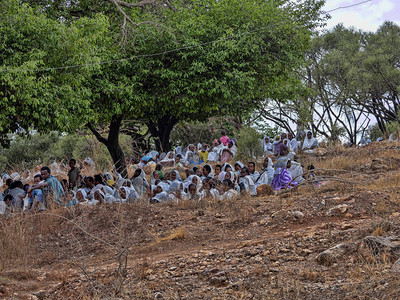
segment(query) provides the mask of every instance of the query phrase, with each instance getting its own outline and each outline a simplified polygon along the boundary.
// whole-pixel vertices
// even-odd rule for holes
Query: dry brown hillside
[[[35,215],[29,214],[1,220],[0,239],[1,262],[0,281],[0,297],[10,299],[278,299],[400,299],[400,261],[396,263],[400,256],[400,143],[375,143],[360,149],[335,149],[322,156],[299,156],[299,161],[305,165],[312,164],[321,171],[315,172],[329,183],[319,188],[309,183],[279,195],[240,199],[231,202],[219,203],[210,202],[148,205],[143,203],[80,208],[72,210],[56,209]]]

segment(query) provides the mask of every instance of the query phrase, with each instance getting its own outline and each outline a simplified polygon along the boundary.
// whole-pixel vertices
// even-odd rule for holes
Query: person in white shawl
[[[290,160],[288,160],[287,165],[287,170],[291,177],[293,181],[300,183],[304,182],[306,180],[302,177],[303,173],[303,170],[301,164],[297,162]]]
[[[264,136],[263,140],[261,141],[262,143],[263,151],[264,155],[272,155],[274,154],[273,150],[273,146],[271,142],[270,143],[270,138],[268,136]]]
[[[273,164],[271,158],[267,157],[264,160],[263,165],[259,178],[255,181],[256,187],[257,187],[262,184],[271,185],[272,181],[273,180],[275,171],[274,172]]]
[[[219,152],[220,154],[222,147],[223,149],[223,144],[219,144],[219,143],[215,138],[213,142],[213,146],[212,148],[209,152],[208,159],[209,162],[215,162],[219,160]]]
[[[213,178],[214,177],[213,173],[213,169],[211,165],[208,164],[204,166],[202,170],[202,174],[201,178],[203,179],[207,177]]]
[[[119,202],[126,203],[129,199],[130,191],[127,186],[122,186],[119,190],[119,197],[116,201],[117,203]]]
[[[211,198],[214,200],[219,200],[220,195],[218,190],[214,187],[216,187],[215,180],[209,177],[207,177],[203,179],[202,184],[202,188],[200,192],[202,200],[204,198]]]
[[[298,152],[298,142],[295,137],[294,137],[292,133],[289,133],[288,136],[288,140],[289,140],[288,144],[289,148],[290,151],[296,153]]]
[[[254,182],[256,182],[260,175],[260,174],[256,169],[255,170],[256,166],[255,162],[250,162],[248,163],[248,167],[250,174],[250,175],[252,178]]]
[[[192,144],[190,144],[186,152],[184,162],[186,166],[190,165],[195,163],[195,157],[196,153],[195,146]]]
[[[76,198],[79,202],[79,204],[89,206],[93,206],[100,202],[99,201],[94,199],[91,200],[87,199],[87,194],[85,190],[86,189],[78,189],[77,193],[76,194]]]
[[[185,195],[183,191],[183,183],[179,181],[174,181],[170,184],[168,192],[168,200],[171,201],[177,202],[185,198]]]
[[[245,166],[244,165],[242,162],[238,161],[237,161],[234,166],[235,170],[235,172],[234,170],[236,176],[238,177],[240,174],[241,169]]]
[[[202,184],[201,178],[199,176],[195,175],[191,175],[184,181],[188,181],[195,184],[197,188],[198,192],[201,188]]]
[[[143,198],[146,193],[147,188],[149,187],[149,183],[147,181],[145,177],[145,172],[141,169],[136,169],[133,177],[131,180],[132,186],[135,190],[137,192],[138,196],[140,199]]]
[[[152,171],[151,176],[151,180],[150,184],[153,185],[155,185],[157,180],[161,180],[159,178],[160,176],[158,172],[156,171]]]
[[[159,152],[158,152],[154,150],[152,151],[147,154],[146,155],[146,156],[150,156],[155,162],[157,162],[159,158]]]
[[[169,151],[166,155],[160,162],[163,166],[173,166],[175,162],[175,156],[173,151]]]
[[[219,199],[222,201],[231,200],[238,196],[240,194],[234,189],[234,185],[232,181],[228,179],[225,179],[222,183],[222,192],[223,192]]]
[[[197,185],[194,183],[190,183],[188,187],[188,193],[186,195],[186,200],[190,200],[199,201],[201,200],[201,194],[199,193],[199,189]]]
[[[257,192],[255,184],[251,176],[247,167],[243,167],[240,172],[240,176],[238,181],[239,183],[239,185],[243,183],[246,192],[250,194],[252,196],[256,196],[257,194]]]
[[[312,153],[313,151],[313,149],[318,148],[318,143],[317,139],[313,137],[313,133],[309,130],[308,130],[302,146],[302,150],[307,152]]]
[[[228,163],[225,163],[222,167],[222,171],[226,172],[229,171],[233,171],[234,169],[232,165]]]

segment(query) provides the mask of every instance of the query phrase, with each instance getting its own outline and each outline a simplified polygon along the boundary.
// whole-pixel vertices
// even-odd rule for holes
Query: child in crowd
[[[76,190],[80,181],[80,171],[78,167],[76,165],[76,160],[74,159],[70,159],[69,164],[70,170],[68,171],[68,175],[69,189],[73,189]]]
[[[163,166],[161,164],[157,164],[155,170],[156,171],[157,171],[159,175],[159,179],[162,180],[164,179],[165,174],[162,170]]]
[[[207,163],[210,149],[210,146],[207,144],[203,144],[200,151],[199,152],[199,164],[203,163]]]
[[[223,129],[221,132],[220,142],[225,146],[227,146],[228,143],[230,139],[227,135],[226,137],[226,133]]]

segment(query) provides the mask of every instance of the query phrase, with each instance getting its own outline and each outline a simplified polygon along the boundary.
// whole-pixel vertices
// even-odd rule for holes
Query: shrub
[[[237,155],[238,159],[251,160],[258,157],[263,155],[263,151],[261,143],[262,135],[253,128],[249,127],[242,127],[239,131],[237,135],[237,146],[238,150]]]

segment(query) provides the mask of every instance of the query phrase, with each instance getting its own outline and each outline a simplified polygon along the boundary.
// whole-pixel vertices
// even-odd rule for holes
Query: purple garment
[[[289,152],[289,148],[282,142],[278,143],[278,144],[274,146],[274,154],[280,156],[284,156],[288,154]]]
[[[275,190],[279,190],[287,187],[290,188],[293,186],[298,184],[298,182],[294,181],[291,182],[292,179],[290,175],[287,171],[286,168],[280,169],[282,168],[277,168],[275,175],[271,184],[274,189]],[[290,182],[290,186],[288,186],[289,184]]]

